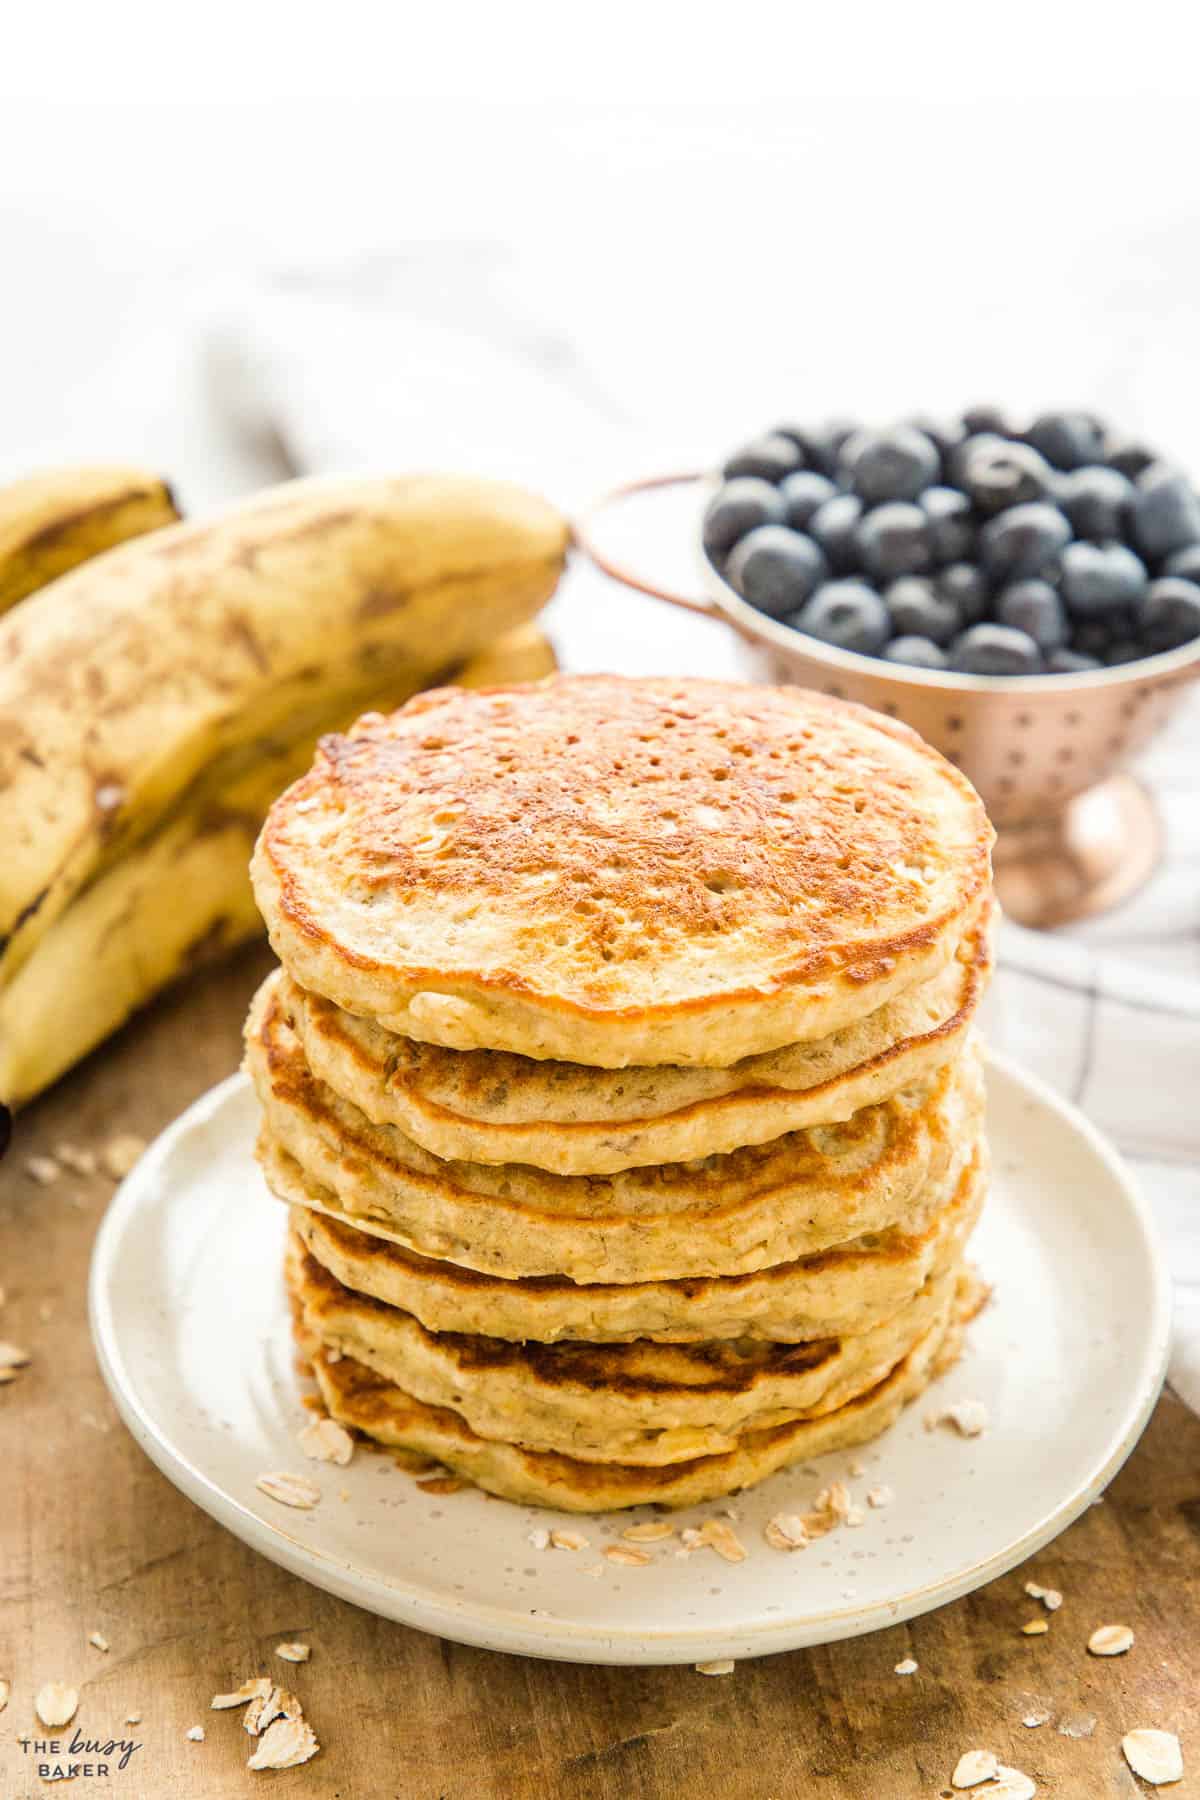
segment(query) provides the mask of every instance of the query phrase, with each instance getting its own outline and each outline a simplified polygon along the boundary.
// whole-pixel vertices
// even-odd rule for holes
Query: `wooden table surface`
[[[116,1793],[134,1800],[215,1800],[264,1792],[330,1800],[670,1800],[691,1795],[723,1800],[907,1800],[944,1794],[961,1751],[987,1746],[1037,1780],[1039,1794],[1085,1800],[1147,1792],[1126,1770],[1118,1745],[1128,1728],[1153,1725],[1178,1731],[1192,1767],[1171,1794],[1200,1794],[1200,1421],[1164,1396],[1145,1437],[1103,1501],[1029,1564],[952,1606],[877,1635],[740,1665],[730,1677],[706,1678],[687,1668],[625,1670],[539,1662],[460,1647],[378,1619],[309,1586],[250,1551],[173,1489],[120,1426],[94,1364],[84,1308],[89,1253],[112,1183],[68,1174],[43,1187],[25,1173],[25,1160],[64,1141],[96,1147],[123,1130],[148,1138],[238,1061],[241,1018],[267,953],[256,950],[161,1002],[18,1122],[12,1151],[0,1170],[0,1335],[32,1350],[34,1362],[0,1392],[0,1675],[13,1689],[0,1723],[0,1800],[46,1793],[32,1741],[54,1736],[35,1722],[33,1695],[51,1679],[80,1688],[76,1728],[92,1739],[131,1736],[139,1745],[123,1772],[78,1779],[73,1794]],[[285,1673],[272,1648],[285,1637],[309,1641],[313,1658],[288,1675],[323,1746],[318,1758],[296,1771],[251,1774],[239,1714],[209,1712],[210,1696],[257,1672]],[[1021,1590],[1031,1576],[1066,1595],[1045,1636],[1025,1638],[1018,1627],[1038,1609]],[[1101,1662],[1084,1651],[1091,1628],[1106,1621],[1131,1624],[1138,1638],[1129,1655]],[[920,1670],[899,1678],[893,1665],[911,1654]],[[1023,1727],[1022,1714],[1049,1711],[1040,1729]],[[93,1630],[108,1638],[107,1654],[87,1644]],[[203,1744],[184,1735],[198,1721],[208,1729]]]

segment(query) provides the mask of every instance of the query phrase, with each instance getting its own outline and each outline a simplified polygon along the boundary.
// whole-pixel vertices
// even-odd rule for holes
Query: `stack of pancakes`
[[[435,691],[322,742],[314,767],[273,806],[254,857],[255,890],[283,965],[255,997],[247,1030],[247,1064],[264,1107],[259,1156],[272,1191],[292,1209],[287,1268],[300,1342],[333,1418],[510,1498],[574,1510],[711,1500],[792,1462],[877,1435],[952,1356],[973,1297],[962,1256],[987,1188],[982,1072],[971,1023],[990,973],[990,826],[967,780],[904,726],[803,690],[576,676],[521,688]]]

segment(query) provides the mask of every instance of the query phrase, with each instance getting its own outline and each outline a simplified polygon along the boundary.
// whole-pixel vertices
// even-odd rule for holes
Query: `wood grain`
[[[22,1119],[0,1177],[0,1334],[33,1350],[34,1364],[0,1392],[0,1676],[13,1684],[0,1724],[0,1800],[48,1793],[19,1738],[51,1736],[35,1722],[31,1701],[43,1681],[65,1680],[82,1690],[76,1726],[92,1737],[131,1735],[140,1745],[124,1772],[78,1780],[73,1795],[122,1794],[133,1800],[219,1800],[261,1792],[333,1800],[669,1800],[685,1795],[727,1800],[907,1800],[949,1793],[949,1774],[963,1749],[984,1746],[1033,1775],[1046,1795],[1091,1800],[1142,1793],[1118,1753],[1124,1730],[1151,1723],[1178,1731],[1193,1768],[1172,1794],[1200,1792],[1200,1422],[1168,1396],[1107,1498],[1025,1568],[913,1624],[837,1645],[743,1664],[729,1677],[705,1679],[690,1669],[623,1670],[545,1663],[462,1648],[374,1618],[313,1588],[258,1557],[191,1505],[160,1476],[117,1421],[94,1365],[84,1312],[88,1252],[112,1184],[68,1175],[43,1188],[24,1173],[25,1158],[64,1141],[95,1146],[122,1130],[149,1137],[238,1060],[241,1017],[267,955],[257,950],[157,1005]],[[300,1696],[324,1749],[297,1771],[251,1775],[239,1713],[210,1713],[211,1694],[267,1670],[283,1676]],[[1037,1609],[1021,1590],[1030,1575],[1067,1596],[1045,1637],[1023,1638],[1018,1626]],[[1084,1652],[1091,1628],[1113,1620],[1134,1626],[1138,1642],[1126,1657],[1100,1662]],[[273,1659],[274,1644],[289,1637],[312,1643],[312,1661],[291,1670]],[[1093,1717],[1091,1737],[1063,1736],[1061,1723]],[[1050,1711],[1050,1723],[1029,1731],[1020,1720],[1031,1708]],[[892,1671],[909,1654],[921,1665],[909,1678]],[[111,1642],[107,1655],[86,1644],[93,1629]],[[205,1743],[185,1739],[194,1723],[206,1726]]]

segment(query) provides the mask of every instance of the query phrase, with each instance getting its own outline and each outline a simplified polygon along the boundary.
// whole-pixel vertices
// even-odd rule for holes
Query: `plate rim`
[[[1171,1350],[1172,1290],[1159,1230],[1140,1184],[1115,1147],[1076,1106],[1007,1055],[987,1048],[987,1069],[1057,1115],[1098,1156],[1121,1191],[1146,1248],[1153,1303],[1146,1316],[1137,1387],[1088,1475],[1018,1537],[947,1578],[922,1584],[890,1599],[738,1627],[666,1626],[659,1630],[608,1628],[431,1592],[407,1579],[380,1583],[340,1559],[290,1535],[283,1525],[265,1521],[174,1445],[142,1405],[121,1351],[110,1295],[115,1249],[145,1186],[183,1138],[250,1085],[240,1069],[204,1092],[162,1131],[114,1194],[95,1237],[88,1279],[88,1316],[93,1345],[104,1382],[124,1424],[146,1455],[176,1488],[250,1548],[314,1585],[395,1622],[475,1647],[545,1659],[624,1666],[665,1666],[732,1656],[736,1661],[826,1643],[894,1626],[958,1599],[1024,1562],[1073,1523],[1115,1476],[1139,1440],[1160,1395]]]

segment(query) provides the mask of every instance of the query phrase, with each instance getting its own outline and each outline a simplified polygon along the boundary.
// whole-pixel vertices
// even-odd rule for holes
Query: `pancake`
[[[793,1345],[734,1339],[687,1346],[641,1341],[616,1346],[569,1341],[550,1346],[427,1331],[409,1314],[348,1290],[300,1246],[290,1282],[307,1330],[329,1351],[353,1358],[428,1406],[453,1408],[479,1437],[593,1461],[658,1466],[731,1451],[746,1433],[830,1412],[879,1384],[944,1312],[958,1273],[956,1265],[928,1283],[895,1314],[863,1333]]]
[[[486,1048],[611,1068],[668,1064],[714,1067],[837,1032],[946,966],[989,882],[992,829],[968,780],[906,727],[877,713],[801,690],[714,682],[577,675],[524,687],[436,690],[322,740],[313,769],[277,799],[260,834],[252,867],[255,893],[279,957],[300,985],[408,1037],[463,1050]]]
[[[792,1344],[843,1333],[866,1331],[904,1307],[928,1281],[958,1261],[983,1204],[987,1185],[987,1158],[982,1145],[966,1154],[951,1201],[917,1232],[897,1228],[860,1237],[834,1249],[750,1275],[624,1285],[580,1285],[560,1276],[505,1280],[416,1254],[339,1218],[334,1197],[308,1180],[297,1163],[269,1143],[262,1147],[264,1169],[273,1192],[292,1205],[292,1227],[307,1251],[346,1287],[412,1314],[427,1330],[544,1343],[573,1339],[596,1343],[620,1343],[642,1338],[669,1343],[693,1343],[724,1339],[755,1339]]]
[[[577,1512],[613,1510],[649,1503],[676,1508],[724,1497],[794,1463],[869,1441],[891,1426],[902,1411],[959,1353],[962,1326],[982,1301],[978,1284],[965,1273],[943,1312],[908,1353],[877,1386],[834,1411],[745,1434],[730,1452],[659,1466],[595,1462],[484,1439],[454,1409],[428,1406],[351,1357],[332,1359],[299,1319],[297,1335],[301,1350],[308,1357],[325,1406],[331,1417],[388,1447],[432,1458],[490,1493],[518,1502]]]
[[[729,1068],[637,1067],[616,1071],[485,1050],[456,1051],[400,1037],[367,1018],[358,1017],[282,978],[280,1001],[314,1074],[378,1124],[391,1124],[439,1158],[495,1163],[526,1163],[561,1174],[604,1174],[635,1166],[685,1161],[758,1144],[813,1125],[839,1122],[933,1073],[960,1053],[991,973],[991,904],[972,924],[947,967],[830,1037],[745,1059]]]
[[[250,1010],[245,1061],[263,1106],[264,1134],[333,1197],[338,1215],[420,1253],[509,1278],[563,1273],[579,1284],[738,1274],[786,1261],[937,1206],[948,1197],[947,1178],[955,1143],[975,1132],[982,1105],[982,1075],[974,1049],[958,1064],[841,1124],[819,1127],[702,1162],[623,1171],[604,1177],[559,1176],[525,1166],[444,1162],[418,1147],[395,1127],[375,1125],[312,1075],[284,1018],[272,977]]]

